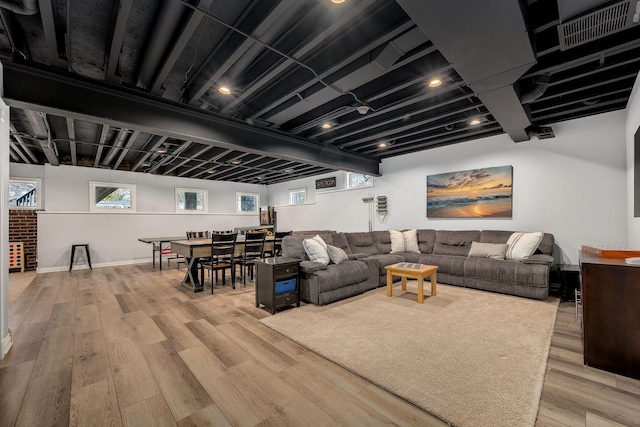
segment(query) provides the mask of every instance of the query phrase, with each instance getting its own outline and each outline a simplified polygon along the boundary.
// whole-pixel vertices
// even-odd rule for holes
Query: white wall
[[[240,215],[235,213],[235,192],[260,193],[260,204],[268,204],[266,185],[258,185],[191,179],[83,167],[11,164],[11,176],[28,177],[37,177],[42,179],[44,210],[38,214],[38,271],[43,272],[68,269],[72,244],[89,243],[93,266],[112,265],[147,261],[151,259],[151,246],[137,241],[139,237],[180,236],[189,230],[231,229],[243,226],[258,226],[258,214]],[[135,184],[137,197],[137,213],[89,213],[89,181]],[[209,214],[175,214],[175,191],[176,187],[208,190]]]
[[[625,111],[619,111],[552,125],[556,137],[552,139],[513,143],[506,134],[412,154],[385,159],[381,166],[382,177],[376,177],[374,189],[317,194],[314,203],[306,206],[277,207],[279,229],[332,229],[342,231],[361,231],[367,229],[367,209],[361,198],[368,193],[387,196],[390,214],[383,225],[376,218],[374,229],[403,228],[537,230],[553,233],[560,250],[558,261],[577,264],[579,250],[583,244],[617,246],[627,246],[627,211],[625,145]],[[504,165],[513,165],[513,217],[509,219],[426,219],[426,175]],[[308,192],[313,193],[315,177],[269,186],[269,200],[278,201],[287,200],[283,196],[289,189],[307,186]]]
[[[640,74],[636,80],[635,84],[626,109],[627,114],[626,121],[626,143],[627,165],[627,207],[628,229],[629,247],[636,249],[640,248],[640,218],[634,218],[634,136],[640,126]]]
[[[0,261],[0,359],[3,359],[6,354],[12,346],[12,338],[9,332],[9,322],[8,318],[9,308],[8,285],[9,259],[9,245],[8,230],[9,196],[8,192],[9,180],[10,151],[9,148],[10,143],[9,130],[9,109],[2,98],[0,98]],[[2,66],[0,63],[0,93],[2,90]]]

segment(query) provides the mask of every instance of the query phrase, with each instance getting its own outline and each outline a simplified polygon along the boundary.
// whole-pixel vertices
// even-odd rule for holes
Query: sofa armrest
[[[526,264],[539,264],[551,266],[552,265],[554,260],[553,256],[549,255],[541,254],[536,254],[530,256],[524,260],[525,265]]]
[[[349,261],[350,260],[356,260],[368,257],[369,255],[365,253],[351,253],[353,254],[348,254]]]
[[[302,261],[301,263],[300,261],[300,266],[301,270],[305,273],[313,273],[320,270],[324,270],[328,267],[327,266],[321,263],[313,261]]]

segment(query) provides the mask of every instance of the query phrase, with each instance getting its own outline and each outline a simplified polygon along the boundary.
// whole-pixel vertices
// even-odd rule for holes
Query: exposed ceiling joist
[[[147,133],[166,136],[182,140],[191,140],[205,145],[236,149],[256,154],[286,159],[334,169],[341,169],[379,176],[379,160],[308,142],[283,133],[251,126],[243,122],[221,118],[194,108],[144,95],[132,90],[70,77],[57,73],[47,72],[7,62],[4,66],[5,98],[8,106],[26,109],[34,108],[47,113],[95,122],[97,116],[102,123],[121,128],[131,128]]]
[[[59,160],[53,146],[51,131],[45,114],[43,113],[27,109],[24,110],[25,114],[38,141],[42,150],[51,166],[59,166]]]
[[[133,0],[119,0],[114,8],[115,18],[110,43],[106,69],[106,75],[105,80],[109,82],[114,82],[116,79],[116,73],[128,21]]]
[[[101,131],[99,139],[98,146],[96,150],[95,160],[94,163],[94,167],[98,167],[100,163],[101,157],[102,152],[105,146],[106,140],[108,134],[109,126],[105,124],[103,124],[101,128]]]

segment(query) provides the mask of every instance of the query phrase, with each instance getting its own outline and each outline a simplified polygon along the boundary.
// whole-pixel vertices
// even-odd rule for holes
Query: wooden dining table
[[[204,290],[204,284],[199,280],[198,273],[198,260],[201,258],[206,258],[211,256],[211,250],[212,238],[200,238],[198,239],[188,239],[174,240],[170,242],[172,252],[185,257],[187,264],[187,270],[181,284],[194,292],[200,292]],[[239,235],[236,241],[235,254],[241,254],[244,250],[244,235]],[[264,251],[273,250],[274,236],[266,236]]]
[[[176,237],[148,237],[138,238],[138,241],[152,245],[152,264],[155,269],[156,257],[156,252],[158,253],[159,263],[159,269],[162,270],[162,259],[163,251],[169,247],[169,242],[182,239],[182,236]]]

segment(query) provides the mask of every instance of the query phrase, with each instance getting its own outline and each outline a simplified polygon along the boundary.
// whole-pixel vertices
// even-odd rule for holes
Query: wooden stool
[[[75,254],[76,248],[79,247],[84,247],[86,253],[87,259],[90,269],[92,269],[90,257],[89,246],[89,244],[76,244],[72,246],[70,264],[69,272],[70,271],[72,270]]]

